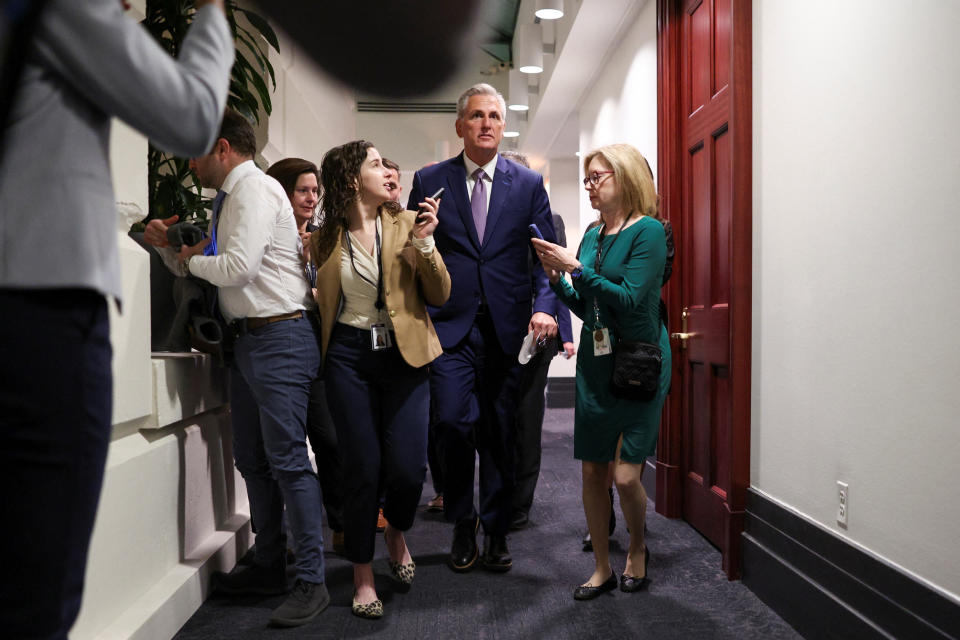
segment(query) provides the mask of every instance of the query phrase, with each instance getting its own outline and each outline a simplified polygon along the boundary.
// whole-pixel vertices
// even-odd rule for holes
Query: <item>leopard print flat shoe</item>
[[[356,616],[367,619],[380,619],[383,615],[383,605],[382,600],[378,599],[370,603],[364,604],[359,603],[355,599],[352,603],[351,612]]]
[[[406,585],[412,584],[415,574],[415,562],[411,561],[410,563],[403,563],[390,561],[389,566],[393,577],[400,582]]]

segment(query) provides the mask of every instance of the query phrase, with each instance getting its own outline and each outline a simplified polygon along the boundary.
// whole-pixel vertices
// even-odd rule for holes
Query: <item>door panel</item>
[[[739,536],[749,475],[749,386],[751,213],[750,208],[750,45],[750,0],[658,0],[659,58],[660,189],[664,215],[673,222],[677,241],[676,275],[668,290],[671,330],[685,337],[674,341],[674,391],[669,403],[669,421],[661,437],[663,445],[658,455],[658,511],[682,516],[723,551],[723,565],[731,579],[739,573]]]
[[[713,67],[715,82],[715,94],[728,85],[730,77],[731,36],[731,26],[730,22],[731,10],[731,0],[715,0],[714,26]]]
[[[713,190],[716,215],[713,220],[714,224],[715,251],[713,255],[713,271],[714,275],[713,298],[715,304],[728,304],[730,297],[730,250],[732,211],[731,189],[732,183],[731,159],[732,155],[731,138],[725,126],[714,139],[714,156],[713,160],[715,169]]]
[[[698,0],[689,11],[689,32],[688,49],[691,62],[688,68],[688,76],[690,80],[690,96],[688,114],[692,114],[707,104],[713,93],[711,79],[711,28],[709,2],[702,2]]]

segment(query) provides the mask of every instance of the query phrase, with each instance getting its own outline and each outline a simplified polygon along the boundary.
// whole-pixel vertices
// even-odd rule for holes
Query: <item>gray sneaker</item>
[[[274,611],[270,619],[270,624],[274,626],[291,627],[303,625],[315,618],[328,606],[330,599],[326,586],[322,583],[313,583],[297,579],[292,591],[284,603]]]

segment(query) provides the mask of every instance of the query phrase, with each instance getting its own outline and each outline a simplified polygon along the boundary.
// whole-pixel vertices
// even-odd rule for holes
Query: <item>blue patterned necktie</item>
[[[471,200],[471,207],[473,220],[476,228],[479,241],[482,244],[484,236],[487,213],[487,206],[486,189],[484,177],[485,174],[482,168],[478,168],[472,174],[475,179],[475,183],[472,191]]]
[[[219,190],[212,203],[211,228],[211,241],[204,249],[203,255],[208,256],[212,256],[217,255],[217,228],[219,221],[219,214],[224,200],[227,194],[225,191]]]

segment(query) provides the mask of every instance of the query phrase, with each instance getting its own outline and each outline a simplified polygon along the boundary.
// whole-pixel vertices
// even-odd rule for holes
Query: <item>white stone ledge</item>
[[[99,640],[153,640],[173,637],[201,605],[207,596],[210,575],[214,571],[229,571],[250,545],[252,537],[249,524],[249,517],[244,514],[237,514],[218,531],[209,536],[193,553],[159,579],[153,587],[131,605],[107,627],[101,630],[95,637]]]
[[[153,379],[153,414],[156,422],[144,428],[162,428],[224,405],[228,398],[227,382],[229,373],[226,369],[215,362],[212,356],[199,353],[152,353]]]

